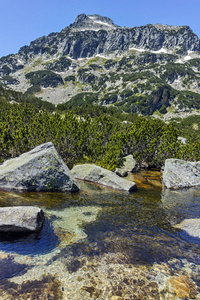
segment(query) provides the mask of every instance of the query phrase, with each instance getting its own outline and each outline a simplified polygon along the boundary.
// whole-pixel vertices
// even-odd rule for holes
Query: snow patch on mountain
[[[101,21],[97,20],[96,19],[94,16],[88,16],[93,22],[101,25],[108,26],[113,28],[116,27],[106,22]]]
[[[149,49],[137,48],[132,47],[128,49],[130,50],[134,50],[140,52],[149,52],[157,54],[162,53],[168,54],[172,54],[173,52],[173,51],[163,48],[160,49],[156,51],[150,50]]]
[[[183,64],[188,61],[192,59],[199,58],[200,58],[200,53],[199,53],[195,51],[187,51],[187,55],[182,57],[175,61],[175,63],[179,63]]]

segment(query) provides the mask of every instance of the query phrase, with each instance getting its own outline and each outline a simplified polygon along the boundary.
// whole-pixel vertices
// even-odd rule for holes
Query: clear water
[[[160,173],[151,171],[129,176],[128,180],[135,180],[138,186],[138,191],[130,194],[100,187],[89,183],[81,183],[81,192],[73,194],[57,193],[14,193],[0,192],[0,206],[33,205],[43,208],[46,216],[44,225],[40,233],[18,238],[10,238],[0,235],[0,299],[128,299],[200,299],[200,238],[189,236],[186,231],[178,229],[174,226],[186,218],[200,218],[200,190],[174,191],[162,191]]]

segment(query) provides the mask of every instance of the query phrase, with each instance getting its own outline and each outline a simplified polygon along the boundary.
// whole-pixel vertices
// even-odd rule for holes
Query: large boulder
[[[93,164],[84,164],[82,165],[78,165],[74,167],[71,171],[75,178],[87,181],[96,183],[101,185],[120,190],[129,191],[129,192],[134,190],[138,188],[137,187],[135,183],[124,179],[120,177],[114,173],[110,171],[100,167]]]
[[[137,171],[137,164],[135,160],[132,155],[129,155],[123,158],[124,162],[123,160],[123,166],[119,168],[116,168],[115,173],[120,176],[123,177],[127,176],[129,171],[130,172]]]
[[[200,162],[192,162],[176,159],[166,159],[163,174],[163,183],[166,188],[173,189],[187,188],[192,187],[196,187],[200,186]]]
[[[19,206],[17,207],[6,207],[0,208],[0,232],[13,233],[17,232],[20,233],[26,233],[38,231],[41,229],[44,221],[44,213],[42,209],[36,207],[28,206]]]
[[[8,160],[2,165],[0,167],[0,188],[7,189],[23,190],[34,191],[70,191],[70,192],[79,190],[78,185],[72,176],[68,168],[58,154],[53,144],[51,142],[40,145],[29,152],[27,152],[16,158]]]

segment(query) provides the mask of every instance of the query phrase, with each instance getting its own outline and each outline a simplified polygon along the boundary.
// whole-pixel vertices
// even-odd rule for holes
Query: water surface
[[[6,239],[0,236],[0,266],[1,270],[0,283],[0,291],[3,299],[137,299],[200,299],[200,258],[200,239],[188,235],[185,231],[173,227],[185,218],[200,218],[200,190],[180,191],[176,192],[162,191],[159,172],[144,171],[138,174],[129,175],[128,180],[134,180],[138,186],[138,190],[130,194],[125,192],[116,191],[88,183],[80,182],[81,192],[73,194],[59,193],[14,193],[0,192],[0,206],[33,205],[43,208],[45,212],[46,218],[42,231],[38,234],[12,239]]]

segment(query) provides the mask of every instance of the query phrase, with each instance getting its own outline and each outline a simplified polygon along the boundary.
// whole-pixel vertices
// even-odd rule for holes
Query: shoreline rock
[[[23,154],[18,157],[5,161],[0,167],[0,188],[5,189],[12,190],[43,191],[66,191],[71,192],[80,190],[78,185],[71,174],[70,171],[61,158],[57,152],[52,142],[49,142],[38,146],[30,151]]]
[[[130,192],[137,189],[136,183],[124,179],[115,174],[115,173],[100,167],[93,164],[84,164],[82,165],[78,165],[74,167],[71,171],[72,175],[77,179],[83,180],[96,183],[102,185],[102,186],[106,186],[114,189],[127,191]]]
[[[115,173],[121,177],[125,177],[129,174],[127,173],[130,172],[137,171],[138,169],[137,164],[135,160],[131,154],[125,157],[122,158],[124,159],[123,166],[119,168],[116,168]]]
[[[173,189],[179,189],[193,187],[200,187],[200,162],[194,162],[186,161],[178,159],[166,159],[163,174],[163,184],[166,188]]]
[[[3,233],[27,233],[36,232],[40,230],[42,228],[44,220],[44,214],[43,210],[37,207],[27,206],[19,206],[15,207],[4,207],[0,208],[0,232]]]

